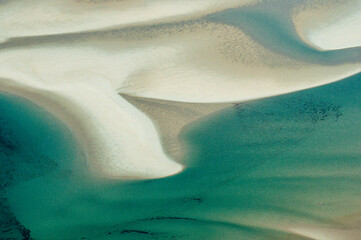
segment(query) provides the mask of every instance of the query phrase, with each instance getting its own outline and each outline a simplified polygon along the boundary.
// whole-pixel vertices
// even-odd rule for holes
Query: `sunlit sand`
[[[84,176],[72,169],[58,173],[39,174],[27,181],[17,183],[9,190],[9,198],[19,223],[24,222],[39,236],[52,236],[53,227],[71,238],[74,230],[98,225],[107,235],[124,234],[154,237],[158,232],[136,230],[137,226],[160,227],[155,222],[164,220],[194,231],[211,226],[213,232],[201,231],[202,236],[216,236],[217,229],[227,229],[228,240],[242,231],[247,240],[260,235],[275,239],[288,234],[296,239],[337,240],[357,240],[361,233],[357,206],[343,206],[341,184],[334,187],[333,181],[349,186],[345,194],[351,204],[357,202],[355,191],[358,178],[353,176],[359,167],[354,161],[359,152],[353,144],[356,140],[355,116],[357,112],[355,86],[329,87],[329,95],[319,87],[357,77],[361,70],[361,32],[358,25],[361,21],[361,2],[356,0],[328,1],[238,0],[210,1],[168,0],[103,1],[93,0],[41,0],[34,2],[21,0],[0,2],[0,91],[24,98],[54,116],[68,127],[85,155]],[[33,185],[38,191],[33,197],[21,199],[23,193],[32,194]],[[335,196],[326,208],[318,198],[331,198]],[[341,220],[335,217],[345,218],[354,213],[356,220]],[[18,155],[0,152],[5,159]],[[339,149],[334,138],[342,136]],[[39,208],[34,210],[37,220],[32,223],[34,205]],[[87,218],[88,212],[101,217]],[[319,180],[327,189],[317,188]],[[286,93],[291,95],[289,102],[283,98]],[[70,211],[61,211],[65,205]],[[336,92],[345,90],[344,96]],[[116,213],[107,215],[110,209]],[[103,230],[102,224],[111,230]]]

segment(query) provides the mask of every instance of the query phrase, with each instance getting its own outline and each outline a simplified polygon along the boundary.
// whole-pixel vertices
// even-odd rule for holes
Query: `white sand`
[[[158,36],[159,42],[150,41],[153,47],[158,49],[151,60],[148,59],[146,65],[130,74],[122,86],[118,88],[118,92],[140,97],[186,102],[210,103],[221,102],[243,101],[277,95],[321,85],[336,81],[361,71],[361,63],[351,63],[332,66],[308,63],[291,59],[268,50],[255,42],[240,30],[236,28],[219,24],[212,24],[204,23],[202,24],[189,26],[190,32],[175,34],[171,38],[167,35],[167,41],[162,41],[162,37]]]
[[[174,174],[182,170],[182,166],[168,158],[164,153],[161,146],[159,137],[150,119],[143,114],[118,95],[115,91],[99,84],[97,87],[79,83],[59,85],[55,87],[48,87],[45,85],[33,87],[31,86],[24,87],[17,84],[9,84],[8,79],[0,79],[2,89],[14,94],[25,97],[45,108],[65,121],[83,145],[86,151],[91,169],[95,175],[102,177],[115,178],[130,178],[134,179],[143,178],[154,178],[163,177]]]
[[[281,230],[301,235],[302,236],[317,240],[359,240],[361,235],[361,214],[357,211],[360,209],[355,209],[356,214],[339,217],[333,219],[333,226],[327,225],[311,224],[305,225],[307,224],[300,224],[287,226],[282,229]]]
[[[40,41],[31,42],[25,39],[16,46],[16,41],[9,42],[8,48],[0,50],[0,81],[1,89],[26,97],[55,114],[68,124],[83,145],[87,153],[90,167],[96,175],[111,178],[154,178],[167,176],[177,173],[184,167],[167,156],[172,150],[163,151],[161,144],[161,140],[152,121],[117,93],[129,95],[129,96],[183,102],[211,103],[243,101],[286,93],[333,82],[361,71],[361,63],[350,63],[333,66],[307,63],[290,59],[266,49],[252,40],[240,30],[233,27],[202,22],[189,24],[162,25],[154,29],[146,29],[139,27],[101,33],[80,34],[67,37],[47,38]],[[172,139],[187,121],[177,124]],[[171,125],[161,131],[172,131]]]
[[[105,28],[164,22],[174,21],[195,18],[210,13],[233,7],[240,6],[257,2],[257,0],[182,0],[104,0],[38,0],[34,1],[22,0],[0,2],[0,38],[6,38],[26,36],[33,36],[86,31]]]
[[[313,227],[307,226],[309,227],[294,227],[289,229],[290,232],[298,234],[302,236],[317,240],[359,240],[361,235],[361,230],[359,225],[358,228],[345,228],[339,227],[341,228],[321,227]]]
[[[160,134],[161,140],[163,144],[165,152],[173,159],[179,161],[183,161],[184,152],[183,146],[179,139],[179,134],[183,127],[189,123],[204,116],[233,105],[230,103],[222,103],[218,104],[210,103],[189,103],[168,101],[162,100],[148,99],[129,96],[124,96],[127,101],[128,101],[151,118]]]
[[[361,21],[361,1],[357,0],[343,0],[341,1],[327,1],[322,4],[313,3],[306,4],[294,10],[293,15],[293,21],[298,33],[304,41],[321,50],[331,50],[348,48],[361,46],[361,29],[360,25]]]

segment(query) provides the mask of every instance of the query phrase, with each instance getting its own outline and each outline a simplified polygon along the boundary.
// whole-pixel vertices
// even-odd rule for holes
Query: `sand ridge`
[[[0,45],[0,82],[2,90],[25,97],[43,107],[60,118],[70,126],[87,152],[90,168],[94,174],[106,178],[125,179],[159,178],[179,173],[185,166],[180,163],[180,146],[175,137],[186,123],[206,114],[226,106],[219,103],[242,102],[292,92],[334,82],[361,71],[361,59],[334,64],[324,60],[314,63],[292,58],[269,49],[257,42],[240,28],[221,23],[211,22],[201,19],[175,23],[155,24],[150,20],[147,27],[130,25],[126,28],[86,32],[74,33],[68,28],[62,29],[68,33],[63,35],[55,28],[62,27],[61,22],[54,26],[55,32],[49,32],[45,26],[37,25],[45,36],[36,36],[11,39]],[[27,29],[13,28],[22,33],[14,36],[28,35]],[[141,11],[148,11],[153,17],[154,11],[146,5]],[[123,8],[110,2],[103,6],[109,10],[108,6]],[[77,15],[75,8],[72,17],[79,20],[82,16]],[[155,16],[166,20],[160,10]],[[158,134],[154,121],[162,133],[162,137]],[[136,10],[144,5],[135,5]],[[173,161],[169,155],[178,160]],[[157,120],[152,121],[149,116]]]

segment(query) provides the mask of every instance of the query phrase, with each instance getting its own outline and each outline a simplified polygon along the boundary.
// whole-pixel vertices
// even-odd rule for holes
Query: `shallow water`
[[[37,181],[47,181],[52,178],[56,177],[60,183],[63,178],[73,175],[76,170],[80,173],[84,167],[78,168],[85,163],[82,151],[78,147],[70,131],[64,124],[48,113],[27,100],[3,93],[0,93],[0,100],[0,187],[1,207],[0,214],[1,223],[0,232],[1,239],[6,239],[11,237],[20,238],[20,235],[26,236],[27,229],[22,224],[9,206],[12,202],[8,198],[8,193],[11,189],[20,187],[21,191],[17,197],[13,200],[22,206],[26,206],[26,199],[39,194],[43,189],[44,184],[40,186],[35,185]],[[23,191],[30,191],[27,195]],[[29,206],[30,209],[34,209],[34,206]]]
[[[7,217],[16,217],[18,223],[30,231],[33,239],[238,239],[303,239],[297,236],[272,229],[289,224],[323,224],[329,226],[342,224],[337,218],[353,214],[359,210],[361,200],[360,153],[360,106],[361,74],[343,81],[314,89],[237,105],[206,117],[187,126],[180,136],[188,151],[186,158],[190,165],[183,173],[172,177],[156,180],[123,182],[96,180],[81,172],[78,162],[82,162],[80,150],[74,149],[75,141],[66,127],[47,113],[27,102],[8,95],[1,95],[2,147],[2,195],[9,207]],[[17,234],[19,226],[13,226],[12,231],[1,234]]]
[[[184,146],[186,170],[177,175],[161,179],[136,181],[107,180],[95,178],[89,173],[84,155],[72,133],[60,120],[27,100],[3,93],[0,96],[0,239],[157,239],[236,239],[251,240],[310,239],[290,233],[285,229],[291,226],[322,226],[346,229],[353,227],[351,217],[361,212],[361,137],[361,73],[339,82],[290,94],[238,104],[202,118],[186,126],[179,137]],[[334,51],[319,51],[310,47],[296,35],[287,10],[300,1],[275,0],[246,7],[230,9],[205,16],[194,21],[209,21],[239,27],[248,36],[267,49],[295,60],[323,65],[337,65],[343,63],[357,63],[361,61],[361,47]],[[90,39],[94,32],[81,33],[13,39],[0,45],[0,50],[59,42],[65,45],[71,42]],[[102,30],[94,34],[114,36],[123,34],[121,30]],[[190,23],[186,21],[178,23],[168,23],[181,25]],[[143,28],[155,29],[162,24]]]
[[[241,29],[254,40],[269,49],[275,52],[291,58],[309,63],[313,63],[335,65],[347,62],[359,62],[361,54],[361,47],[338,50],[322,51],[313,48],[306,43],[302,41],[296,32],[289,11],[303,1],[299,0],[284,1],[280,0],[273,0],[275,1],[263,2],[254,6],[245,7],[230,9],[206,16],[205,19],[210,21],[234,26]]]

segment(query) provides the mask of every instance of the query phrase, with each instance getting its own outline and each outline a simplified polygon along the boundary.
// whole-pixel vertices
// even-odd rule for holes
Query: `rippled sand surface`
[[[361,6],[358,0],[263,0],[186,1],[174,0],[141,0],[131,1],[102,0],[30,1],[0,1],[0,101],[1,219],[0,238],[31,239],[241,239],[358,239],[360,224],[360,112],[361,30],[357,23],[361,21]]]

